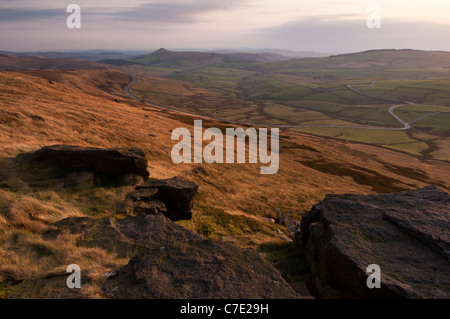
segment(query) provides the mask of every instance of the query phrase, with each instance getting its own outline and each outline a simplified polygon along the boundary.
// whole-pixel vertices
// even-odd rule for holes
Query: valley
[[[175,59],[173,70],[168,64],[153,63],[150,55],[146,61],[147,65],[129,67],[124,65],[118,69],[140,78],[129,89],[135,98],[158,106],[234,123],[283,127],[295,131],[341,139],[375,144],[429,159],[433,158],[448,161],[450,154],[447,148],[442,149],[442,140],[448,141],[449,133],[450,97],[449,54],[442,52],[424,52],[409,50],[380,50],[326,58],[309,58],[268,63],[226,62],[210,61],[208,65],[180,68],[176,58],[168,53],[167,60]],[[415,64],[429,53],[428,62]],[[176,86],[180,89],[180,94],[169,94]],[[158,50],[157,57],[169,52]]]
[[[133,60],[133,65],[114,61],[115,65],[79,60],[49,61],[45,58],[26,57],[23,64],[15,57],[0,54],[0,251],[0,291],[16,297],[37,297],[39,284],[33,284],[61,273],[63,265],[72,263],[74,257],[89,277],[81,298],[105,298],[100,286],[105,273],[126,265],[130,259],[98,248],[77,245],[78,234],[66,233],[55,242],[45,236],[54,223],[69,218],[91,218],[93,225],[107,217],[124,224],[128,215],[119,209],[134,188],[129,185],[101,185],[81,184],[75,188],[61,186],[60,182],[47,176],[47,170],[24,166],[23,156],[49,145],[64,144],[85,147],[114,148],[125,147],[142,149],[148,161],[148,170],[152,178],[167,179],[177,176],[198,184],[198,193],[193,203],[191,219],[175,221],[177,225],[211,240],[257,251],[272,264],[297,292],[305,293],[304,281],[309,272],[304,256],[295,248],[289,228],[279,222],[280,216],[287,215],[296,222],[327,194],[378,194],[404,191],[434,185],[445,191],[450,191],[449,171],[450,138],[449,134],[450,94],[449,54],[416,52],[370,52],[326,58],[287,59],[272,61],[223,60],[220,55],[174,55],[164,51],[156,53],[164,62],[154,62],[152,55]],[[194,119],[203,119],[203,128],[280,127],[280,160],[278,174],[267,176],[259,174],[260,164],[174,164],[170,156],[172,146],[171,133],[181,126],[194,132]]]

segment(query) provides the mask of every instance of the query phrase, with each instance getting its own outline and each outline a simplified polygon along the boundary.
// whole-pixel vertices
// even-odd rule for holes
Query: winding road
[[[429,114],[417,119],[412,122],[407,122],[395,114],[395,110],[400,107],[409,104],[414,104],[416,103],[405,101],[401,104],[392,105],[388,110],[389,114],[399,122],[404,127],[397,128],[387,127],[365,126],[337,125],[327,124],[305,125],[279,125],[269,124],[253,123],[229,120],[217,118],[185,111],[183,111],[163,106],[143,100],[135,96],[128,90],[137,82],[137,78],[132,75],[133,81],[125,87],[125,93],[132,98],[148,105],[162,109],[184,114],[227,123],[252,126],[282,128],[311,128],[315,127],[348,128],[369,130],[400,131],[408,130],[411,128],[411,124],[416,122],[421,119],[432,114]],[[351,85],[346,85],[347,88],[360,95],[376,99],[378,99],[395,103],[401,103],[401,101],[370,95],[362,92],[356,89]]]
[[[389,130],[407,130],[411,128],[411,123],[406,122],[397,115],[396,115],[394,111],[399,107],[403,106],[407,104],[414,104],[416,103],[405,101],[404,100],[403,104],[399,104],[391,106],[388,110],[389,114],[393,117],[400,123],[404,126],[401,128],[392,128]],[[371,98],[383,100],[396,103],[401,102],[397,100],[380,97],[375,96],[364,93],[356,89],[352,86],[350,85],[346,85],[347,88],[360,95],[365,96]]]

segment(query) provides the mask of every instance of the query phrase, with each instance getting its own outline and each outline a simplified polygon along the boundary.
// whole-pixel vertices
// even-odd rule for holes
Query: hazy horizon
[[[74,49],[62,49],[40,50],[21,50],[23,51],[4,50],[0,47],[0,53],[4,52],[19,53],[23,54],[30,53],[53,53],[51,52],[59,53],[84,53],[100,51],[111,52],[115,52],[134,55],[148,54],[156,51],[160,49],[165,49],[169,51],[184,52],[202,52],[221,53],[221,51],[225,52],[238,52],[247,53],[276,51],[280,51],[279,54],[283,55],[282,51],[290,52],[293,54],[297,53],[302,54],[310,53],[321,57],[337,55],[350,54],[372,51],[391,50],[406,50],[432,52],[446,52],[450,53],[450,50],[426,50],[411,48],[403,48],[399,49],[395,48],[384,48],[386,49],[374,48],[365,50],[355,51],[331,52],[306,51],[285,49],[281,48],[235,48],[231,47],[229,48],[160,48],[138,49],[130,49],[126,48],[122,49],[113,49],[115,48],[107,49],[102,48]]]
[[[432,0],[425,2],[417,0],[399,0],[394,2],[386,0],[371,1],[340,0],[318,0],[313,3],[295,0],[280,0],[275,3],[269,0],[231,0],[226,2],[215,0],[182,0],[148,1],[137,0],[108,2],[101,0],[93,1],[81,0],[74,2],[81,7],[81,29],[67,29],[66,22],[68,15],[66,9],[69,4],[54,0],[44,0],[34,3],[23,0],[5,0],[0,5],[0,36],[2,40],[1,51],[64,51],[101,49],[106,50],[151,51],[163,47],[168,49],[213,50],[246,48],[320,52],[333,54],[355,52],[377,49],[408,49],[442,51],[450,51],[450,24],[448,20],[450,1],[442,0]],[[367,20],[371,13],[366,10],[372,3],[380,7],[381,28],[368,29]]]

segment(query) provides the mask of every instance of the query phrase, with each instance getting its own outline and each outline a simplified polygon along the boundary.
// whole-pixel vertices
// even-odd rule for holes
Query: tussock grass
[[[64,274],[68,265],[73,264],[79,265],[83,272],[84,284],[81,293],[84,298],[103,298],[100,287],[105,272],[110,271],[126,264],[129,260],[120,258],[99,248],[81,247],[77,245],[78,234],[63,233],[53,240],[43,238],[43,234],[55,228],[50,224],[59,220],[70,217],[80,217],[85,215],[63,200],[54,192],[37,192],[34,196],[20,195],[0,190],[0,203],[2,210],[0,217],[0,282],[16,282],[27,281],[51,276]],[[15,285],[8,289],[15,291]]]
[[[37,234],[33,234],[25,230],[12,230],[5,233],[0,236],[0,258],[2,261],[0,264],[0,282],[31,280],[65,274],[67,266],[71,264],[78,264],[82,270],[83,278],[83,288],[81,292],[84,298],[102,298],[103,296],[99,287],[106,271],[110,271],[126,264],[128,260],[122,259],[99,248],[94,248],[80,247],[76,245],[77,236],[65,233],[59,236],[53,241],[44,240]],[[68,274],[63,276],[61,280],[65,281]],[[11,289],[14,291],[14,285]]]
[[[81,212],[67,203],[60,199],[56,193],[52,192],[46,196],[55,197],[46,199],[42,198],[43,194],[38,193],[36,197],[27,196],[23,196],[10,207],[9,217],[21,219],[26,213],[31,220],[37,220],[49,223],[55,222],[62,219],[70,217],[80,217],[84,215]]]

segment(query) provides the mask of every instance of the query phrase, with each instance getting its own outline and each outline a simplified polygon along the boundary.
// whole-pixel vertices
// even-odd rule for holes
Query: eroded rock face
[[[99,176],[107,179],[111,178],[113,179],[130,175],[137,175],[145,178],[149,176],[146,157],[142,150],[133,148],[116,148],[110,149],[94,148],[65,145],[54,145],[44,147],[34,153],[33,158],[36,162],[53,165],[59,170],[61,174],[69,174],[73,172],[80,172],[85,171],[92,172]]]
[[[296,236],[296,241],[304,252],[310,265],[313,278],[310,287],[315,296],[321,298],[450,298],[450,264],[449,260],[450,236],[450,199],[448,194],[432,186],[421,189],[392,194],[378,195],[328,195],[325,200],[315,206],[302,219],[300,230]],[[378,264],[381,269],[381,289],[368,289],[366,282],[369,275],[366,271],[370,264]]]
[[[110,218],[99,219],[83,218],[69,218],[53,224],[60,230],[47,234],[47,239],[57,236],[62,230],[80,235],[79,245],[104,248],[123,257],[131,257],[129,264],[107,275],[103,284],[102,289],[107,297],[112,298],[295,298],[299,297],[285,281],[277,271],[257,253],[251,250],[246,250],[220,242],[212,242],[172,222],[162,215],[144,215],[117,220]]]

